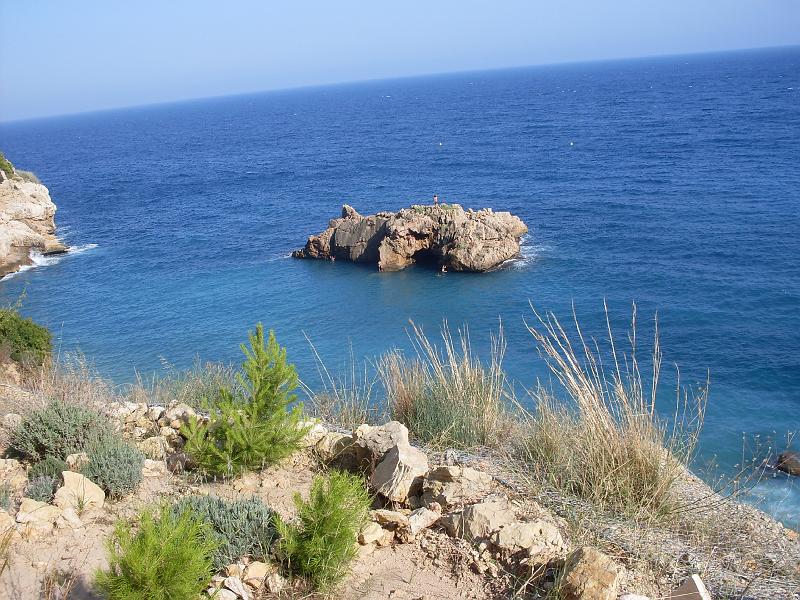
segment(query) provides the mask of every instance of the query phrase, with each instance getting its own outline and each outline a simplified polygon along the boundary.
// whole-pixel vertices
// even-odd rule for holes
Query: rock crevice
[[[381,212],[374,215],[362,216],[351,206],[343,205],[341,217],[330,221],[328,228],[318,235],[310,236],[304,248],[293,252],[295,258],[338,259],[361,263],[375,264],[383,271],[398,271],[423,260],[454,271],[484,272],[490,270],[519,255],[521,238],[528,230],[522,220],[508,212],[495,212],[488,208],[476,211],[454,204],[427,206],[415,205],[395,213]]]

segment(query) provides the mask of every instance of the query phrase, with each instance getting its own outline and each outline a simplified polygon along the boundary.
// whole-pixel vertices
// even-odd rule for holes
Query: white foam
[[[44,255],[38,250],[30,250],[31,265],[22,265],[17,272],[6,274],[0,281],[6,280],[26,271],[40,267],[53,265],[70,256],[78,255],[90,250],[97,248],[98,244],[86,244],[78,246],[70,246],[66,252],[58,254]]]

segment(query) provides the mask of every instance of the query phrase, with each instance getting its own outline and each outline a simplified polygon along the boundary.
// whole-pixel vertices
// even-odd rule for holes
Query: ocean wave
[[[35,268],[53,265],[68,257],[78,255],[98,247],[97,244],[91,243],[77,246],[70,246],[66,252],[60,254],[44,255],[38,250],[33,249],[30,252],[31,265],[22,265],[17,272],[6,274],[0,281],[8,280],[21,273]]]

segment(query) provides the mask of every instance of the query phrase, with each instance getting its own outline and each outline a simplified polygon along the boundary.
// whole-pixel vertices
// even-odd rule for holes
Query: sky
[[[99,0],[0,0],[0,121],[310,85],[517,66],[800,44],[800,0],[548,0],[405,0],[398,2],[367,0],[227,0],[140,0],[133,2]]]

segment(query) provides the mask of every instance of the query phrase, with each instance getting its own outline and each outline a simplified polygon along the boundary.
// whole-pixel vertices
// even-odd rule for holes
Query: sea
[[[636,302],[639,352],[645,356],[657,315],[664,364],[658,406],[666,419],[673,415],[676,364],[683,384],[711,384],[695,467],[709,482],[744,474],[745,498],[792,526],[800,524],[800,480],[751,466],[786,448],[800,449],[800,353],[800,47],[495,70],[295,89],[0,124],[0,147],[18,167],[36,172],[56,201],[59,233],[74,250],[60,257],[37,257],[35,266],[0,282],[0,300],[52,329],[60,356],[81,352],[99,373],[121,385],[204,361],[239,362],[241,342],[258,321],[274,331],[308,386],[321,385],[312,344],[330,371],[372,369],[378,356],[393,348],[411,352],[411,322],[435,339],[442,325],[469,331],[474,351],[487,357],[491,336],[502,326],[507,344],[505,368],[525,403],[525,389],[554,383],[528,329],[538,312],[551,311],[567,326],[577,314],[584,335],[607,345],[606,305],[615,338],[622,343]],[[429,202],[436,193],[443,202],[516,213],[530,226],[519,259],[487,274],[440,273],[419,265],[397,273],[380,273],[373,266],[292,259],[289,254],[339,215],[344,202],[365,214]]]

